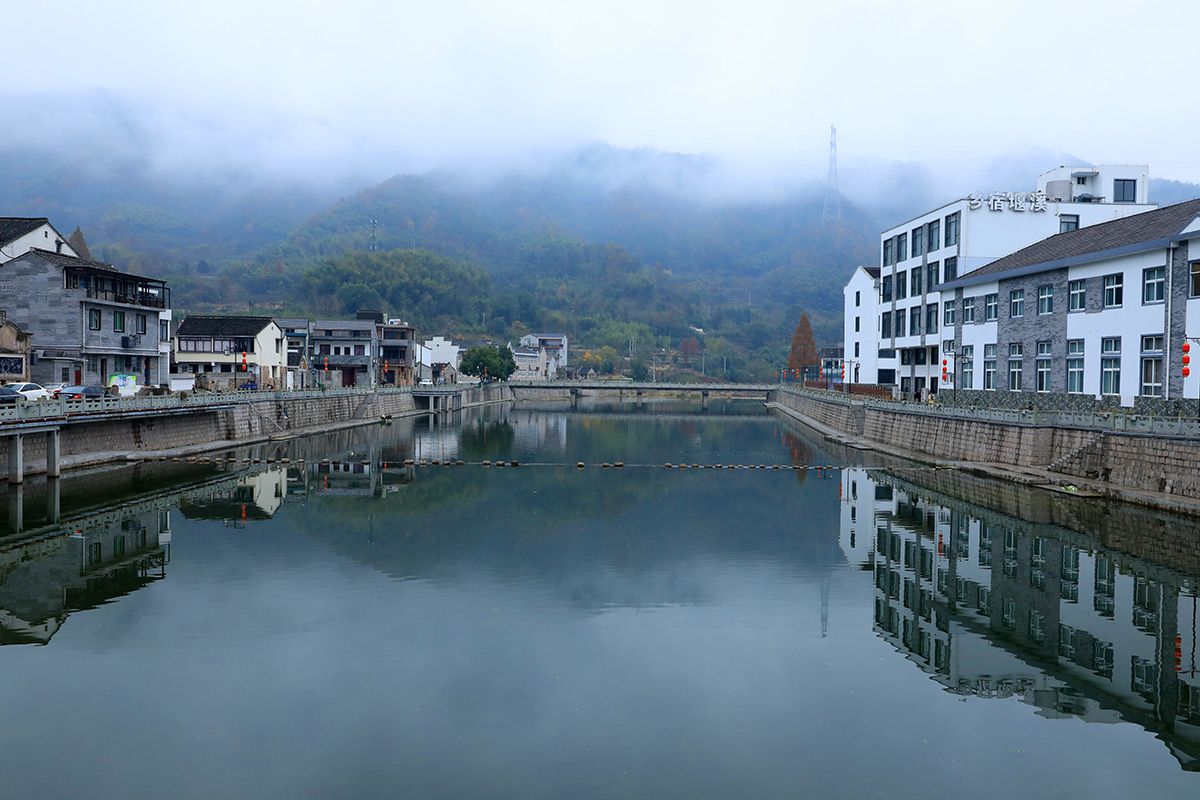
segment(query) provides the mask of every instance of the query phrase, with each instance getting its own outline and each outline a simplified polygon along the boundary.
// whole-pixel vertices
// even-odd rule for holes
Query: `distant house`
[[[159,343],[168,340],[171,315],[170,292],[164,280],[122,272],[112,265],[71,255],[66,243],[57,243],[54,251],[34,247],[0,264],[0,296],[4,296],[8,318],[32,336],[31,380],[41,383],[60,382],[107,385],[124,377],[145,385],[159,385],[168,381],[169,358]],[[10,239],[9,246],[20,244],[54,231],[44,220],[27,233]],[[9,223],[9,231],[19,230]]]
[[[313,323],[310,336],[312,363],[318,382],[326,386],[354,387],[372,387],[376,385],[379,372],[379,333],[376,320],[318,320]]]
[[[287,351],[282,330],[271,317],[190,315],[180,323],[174,342],[174,356],[178,372],[206,376],[208,382],[218,388],[234,388],[252,380],[261,388],[286,389]]]
[[[82,255],[71,247],[67,238],[63,236],[43,217],[36,218],[0,217],[0,263],[15,259],[36,248],[66,255],[78,257]]]
[[[509,380],[542,381],[549,380],[556,376],[555,360],[544,347],[526,346],[522,345],[512,348],[516,369]]]
[[[0,309],[0,383],[9,382],[29,382],[30,353],[31,349],[30,336],[16,324],[6,318],[6,312]]]
[[[379,359],[379,374],[380,382],[392,385],[411,385],[414,381],[418,358],[415,327],[400,319],[393,318],[377,322],[377,334],[380,348]]]
[[[306,389],[311,385],[310,370],[310,321],[306,318],[274,317],[275,321],[283,333],[287,350],[288,387],[295,389]]]
[[[569,366],[568,353],[568,340],[566,334],[556,333],[532,333],[520,338],[519,345],[526,347],[541,347],[546,349],[549,357],[555,362],[557,368],[565,368]]]

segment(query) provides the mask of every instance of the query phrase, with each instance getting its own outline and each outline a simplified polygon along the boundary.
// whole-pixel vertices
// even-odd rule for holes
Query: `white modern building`
[[[1051,235],[1139,213],[1155,207],[1148,203],[1148,169],[1145,165],[1116,166],[1061,166],[1040,175],[1034,191],[1008,191],[962,197],[886,230],[880,236],[879,306],[876,329],[876,366],[873,373],[859,370],[859,382],[894,385],[907,396],[937,390],[941,379],[944,308],[940,285],[967,275],[1000,258]],[[859,352],[869,345],[862,339]],[[863,280],[857,273],[852,280]],[[854,293],[847,292],[847,303]]]
[[[940,286],[942,352],[955,383],[962,390],[1087,395],[1128,406],[1143,398],[1174,400],[1197,397],[1200,392],[1200,374],[1183,376],[1186,337],[1200,337],[1200,198],[1058,234],[1018,250]]]
[[[880,268],[876,266],[859,266],[844,289],[844,303],[843,362],[846,366],[845,381],[851,383],[876,383],[878,368],[879,281]]]
[[[548,355],[554,362],[557,368],[565,368],[569,366],[568,353],[568,337],[562,333],[532,333],[520,338],[519,343],[523,347],[543,348],[547,351]],[[551,378],[556,377],[552,373]]]

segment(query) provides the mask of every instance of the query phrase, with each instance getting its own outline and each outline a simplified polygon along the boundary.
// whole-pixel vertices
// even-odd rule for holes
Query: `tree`
[[[68,243],[80,258],[91,260],[92,256],[86,242],[80,227],[77,226],[73,233],[68,238]]]
[[[679,350],[680,354],[690,361],[699,355],[701,347],[698,340],[693,336],[689,336],[681,341],[679,345]]]
[[[815,341],[807,313],[803,313],[793,335],[787,365],[789,369],[802,369],[818,364],[819,358]]]
[[[515,371],[516,367],[512,351],[505,347],[483,346],[477,346],[469,349],[463,354],[459,368],[461,373],[482,378],[486,377],[505,380]]]

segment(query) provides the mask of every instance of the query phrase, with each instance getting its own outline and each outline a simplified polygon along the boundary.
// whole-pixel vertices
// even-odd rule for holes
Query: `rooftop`
[[[9,217],[0,217],[0,245],[9,243],[35,230],[42,225],[50,223],[46,217],[33,218]]]
[[[224,336],[253,337],[273,321],[271,317],[243,316],[196,315],[189,315],[180,323],[177,334],[181,336]]]
[[[318,333],[322,330],[330,329],[335,330],[374,330],[376,323],[368,320],[316,320],[313,324],[314,332]]]
[[[1200,216],[1200,198],[1054,235],[1009,254],[940,287],[944,289],[973,285],[1004,277],[1034,273],[1165,246]]]
[[[113,264],[86,259],[38,248],[31,248],[30,253],[59,266],[66,267],[78,267],[103,270],[115,272],[119,271]],[[131,277],[141,277],[132,274]]]

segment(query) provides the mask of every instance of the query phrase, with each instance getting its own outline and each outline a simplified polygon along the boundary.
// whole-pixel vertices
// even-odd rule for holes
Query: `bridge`
[[[517,399],[521,399],[521,393],[533,392],[563,395],[570,398],[573,407],[577,407],[579,398],[585,394],[616,395],[620,398],[628,396],[634,397],[639,406],[646,394],[699,395],[703,409],[707,407],[710,395],[742,399],[767,399],[770,392],[778,388],[777,384],[756,384],[719,382],[697,383],[667,382],[642,382],[599,380],[568,380],[564,381],[511,381],[507,384],[514,392]]]

